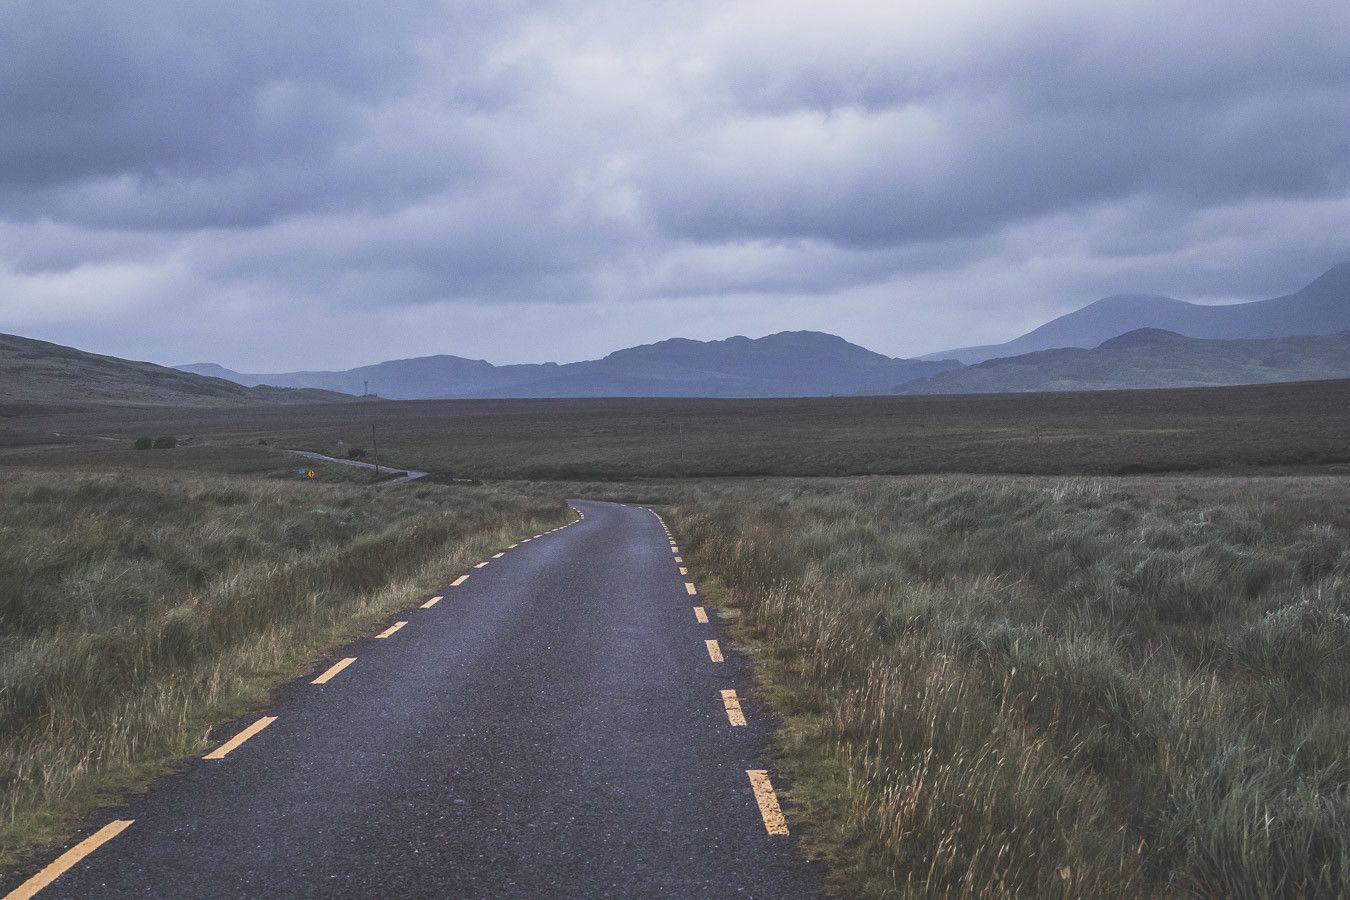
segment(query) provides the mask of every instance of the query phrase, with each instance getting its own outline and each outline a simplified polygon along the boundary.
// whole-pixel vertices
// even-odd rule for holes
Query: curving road
[[[426,606],[419,597],[370,638],[344,648],[277,692],[269,707],[220,729],[217,749],[121,808],[101,812],[62,858],[60,847],[0,888],[35,889],[50,897],[565,897],[695,896],[808,897],[822,893],[822,871],[793,851],[766,754],[771,724],[744,696],[750,672],[703,610],[696,582],[654,512],[637,507],[577,501],[578,522],[520,544],[457,577]]]

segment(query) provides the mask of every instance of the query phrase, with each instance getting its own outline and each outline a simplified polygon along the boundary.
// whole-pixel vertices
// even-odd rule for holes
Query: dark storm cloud
[[[243,368],[343,365],[437,350],[498,358],[575,358],[679,331],[701,337],[817,326],[896,354],[1001,338],[1109,292],[1143,289],[1207,299],[1246,299],[1291,289],[1350,252],[1350,41],[1350,8],[1340,4],[1193,4],[693,2],[632,7],[604,3],[336,2],[189,4],[144,0],[112,4],[47,1],[0,5],[0,327],[173,361],[213,356]],[[298,348],[258,337],[259,319],[324,336]]]

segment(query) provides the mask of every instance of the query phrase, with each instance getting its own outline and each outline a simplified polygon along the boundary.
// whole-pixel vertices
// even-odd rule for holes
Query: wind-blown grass
[[[485,552],[567,518],[562,500],[507,488],[417,486],[381,488],[220,477],[62,475],[26,472],[9,474],[0,488],[0,862],[25,846],[52,838],[78,814],[145,780],[171,761],[202,749],[210,726],[262,701],[268,686],[299,671],[323,652],[412,601]]]
[[[1344,490],[1284,497],[1183,485],[1179,492],[1127,490],[1118,481],[931,478],[750,486],[677,506],[669,516],[685,551],[759,657],[768,700],[785,718],[782,758],[811,842],[834,860],[837,889],[872,896],[1066,896],[1337,897],[1350,892],[1350,507]]]

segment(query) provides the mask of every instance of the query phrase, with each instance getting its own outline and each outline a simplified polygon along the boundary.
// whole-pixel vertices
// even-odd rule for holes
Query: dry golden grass
[[[0,861],[11,860],[22,847],[53,838],[80,813],[144,781],[174,760],[202,749],[210,726],[264,700],[268,687],[300,671],[322,653],[429,591],[485,552],[567,518],[562,500],[522,488],[407,486],[388,488],[215,476],[62,474],[25,471],[9,473],[0,488]]]

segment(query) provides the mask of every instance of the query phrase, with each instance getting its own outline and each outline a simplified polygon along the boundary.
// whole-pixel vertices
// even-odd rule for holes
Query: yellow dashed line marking
[[[216,749],[205,755],[202,759],[211,760],[221,759],[267,727],[276,720],[276,716],[264,716],[259,719]]]
[[[767,832],[772,835],[788,835],[789,833],[785,818],[778,801],[767,771],[763,770],[746,770]]]
[[[678,564],[683,562],[683,558],[679,556],[675,556],[677,557],[674,557],[674,561]]]
[[[505,551],[493,555],[492,559],[497,559],[502,557],[505,555]]]
[[[422,609],[428,609],[434,606],[443,599],[444,596],[438,595],[430,598],[419,607]]]
[[[721,694],[727,716],[731,726],[746,726],[746,721],[736,691],[732,689],[722,689]]]
[[[685,586],[687,593],[692,596],[697,594],[697,590],[692,582],[686,582]]]
[[[719,663],[724,661],[723,655],[719,644],[717,640],[710,639],[705,641],[705,645],[709,656],[712,662]]]
[[[679,549],[677,546],[673,545],[671,547],[672,553],[678,554],[679,553]]]
[[[378,639],[384,639],[391,636],[402,628],[407,624],[407,621],[399,621],[390,626],[382,632],[374,636]]]
[[[20,885],[6,896],[5,900],[27,900],[49,885],[72,867],[133,824],[134,820],[115,820],[107,824],[90,836],[64,852],[48,865]]]
[[[349,657],[341,660],[332,666],[322,674],[311,681],[311,684],[318,685],[326,684],[347,667],[356,661],[356,657]]]
[[[687,576],[688,574],[688,569],[684,567],[679,567],[679,574]]]
[[[519,543],[513,543],[507,548],[508,550],[517,548],[519,545]]]
[[[709,619],[708,615],[704,607],[700,606],[695,606],[693,609],[696,621],[700,623],[708,623]]]
[[[453,587],[457,587],[461,585],[469,579],[469,575],[465,574],[460,576],[453,581],[450,586]]]
[[[474,565],[473,568],[480,569],[488,565],[488,561],[484,561]]]

